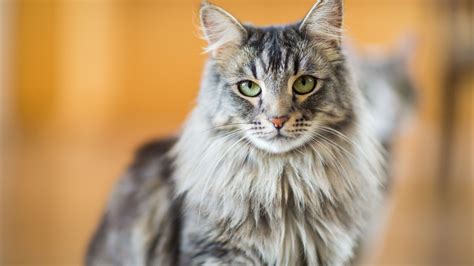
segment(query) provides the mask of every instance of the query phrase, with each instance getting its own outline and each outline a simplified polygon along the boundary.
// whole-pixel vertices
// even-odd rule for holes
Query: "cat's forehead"
[[[301,55],[300,50],[304,43],[304,39],[298,31],[295,25],[276,26],[264,27],[255,27],[246,25],[247,37],[242,44],[240,56],[245,66],[250,67],[255,74],[255,69],[259,70],[259,74],[272,74],[291,71],[298,67],[298,64],[301,59]]]
[[[320,53],[316,45],[304,36],[299,29],[299,23],[278,26],[256,27],[249,25],[244,25],[247,33],[245,38],[236,50],[230,60],[220,61],[222,73],[228,78],[230,83],[234,83],[244,79],[249,79],[266,81],[269,83],[278,83],[285,82],[292,76],[302,75],[302,73],[314,75],[318,72],[323,72],[325,77],[330,71],[329,67],[330,63],[322,53]]]
[[[261,50],[279,47],[296,47],[296,42],[303,40],[303,37],[299,31],[296,24],[292,24],[288,25],[276,26],[261,27],[257,27],[246,25],[247,32],[248,34],[246,44],[253,47],[257,48]]]
[[[255,55],[260,56],[264,54],[272,56],[274,61],[282,61],[281,56],[287,54],[296,53],[304,40],[302,36],[295,25],[286,25],[284,26],[256,27],[251,27],[247,26],[247,38],[244,44],[244,46],[251,50],[255,51]]]

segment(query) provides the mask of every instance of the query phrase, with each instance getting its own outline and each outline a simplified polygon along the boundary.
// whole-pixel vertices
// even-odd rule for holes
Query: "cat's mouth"
[[[258,137],[262,140],[272,144],[277,143],[282,143],[294,141],[298,139],[301,135],[294,135],[290,132],[286,132],[285,130],[274,130],[272,131],[267,133],[259,136]]]
[[[270,140],[289,140],[294,139],[294,137],[290,137],[282,134],[281,131],[278,131],[274,136],[269,139]]]
[[[301,146],[305,144],[309,139],[302,136],[296,136],[286,135],[285,132],[275,132],[272,136],[262,137],[257,137],[253,136],[248,139],[258,148],[266,151],[272,153],[283,153],[288,152]]]

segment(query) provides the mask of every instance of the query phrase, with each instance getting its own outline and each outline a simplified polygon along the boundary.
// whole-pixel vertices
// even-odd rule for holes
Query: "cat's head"
[[[354,92],[345,63],[345,58],[341,52],[342,0],[320,0],[300,22],[283,26],[257,27],[241,23],[222,8],[206,3],[201,6],[200,15],[204,36],[209,44],[206,50],[210,55],[199,98],[199,107],[205,109],[212,122],[215,130],[239,137],[258,148],[273,153],[283,153],[317,141],[325,141],[332,130],[339,130],[354,119]]]

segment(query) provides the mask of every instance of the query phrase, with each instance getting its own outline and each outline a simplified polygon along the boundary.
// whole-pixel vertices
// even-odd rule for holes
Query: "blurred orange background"
[[[178,133],[184,119],[193,106],[206,56],[201,52],[206,43],[199,38],[198,21],[199,0],[22,0],[16,1],[0,0],[0,156],[1,198],[0,265],[82,265],[85,248],[98,221],[114,182],[127,165],[137,145],[149,139]],[[416,54],[412,61],[412,69],[420,98],[418,107],[409,127],[396,139],[394,167],[396,178],[385,229],[368,261],[374,265],[473,265],[473,160],[473,115],[472,110],[474,79],[472,63],[458,68],[457,53],[464,48],[471,52],[458,57],[472,60],[472,3],[467,1],[405,0],[346,0],[345,19],[346,34],[361,47],[373,44],[386,45],[389,50],[403,34],[410,32],[417,34],[418,44]],[[302,18],[315,1],[306,0],[222,0],[213,2],[225,8],[242,21],[263,25],[292,22]],[[455,2],[462,2],[458,8],[453,7]]]

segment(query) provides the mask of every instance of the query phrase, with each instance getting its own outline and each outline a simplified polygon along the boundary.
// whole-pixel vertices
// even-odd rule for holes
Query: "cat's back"
[[[174,238],[173,232],[178,231],[179,222],[175,221],[179,212],[179,202],[174,201],[172,173],[172,158],[168,155],[176,141],[175,137],[170,139],[154,141],[144,145],[137,152],[133,162],[125,174],[116,185],[106,208],[105,213],[88,249],[87,260],[87,265],[146,265],[152,257],[156,259],[157,245],[167,249],[167,254],[173,254]],[[163,265],[173,263],[173,257],[169,256],[158,258]]]

